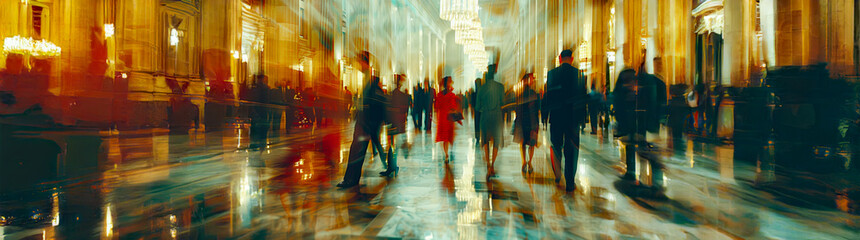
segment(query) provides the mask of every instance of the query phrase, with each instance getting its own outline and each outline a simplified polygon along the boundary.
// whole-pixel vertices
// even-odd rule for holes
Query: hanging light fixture
[[[486,72],[488,63],[488,58],[483,40],[483,31],[480,19],[478,16],[479,5],[477,0],[440,0],[440,17],[444,20],[450,21],[451,29],[455,30],[455,43],[463,45],[465,54],[467,55],[477,71],[482,72]]]
[[[440,0],[440,18],[449,21],[458,21],[456,20],[468,21],[466,20],[477,18],[478,10],[478,0]]]

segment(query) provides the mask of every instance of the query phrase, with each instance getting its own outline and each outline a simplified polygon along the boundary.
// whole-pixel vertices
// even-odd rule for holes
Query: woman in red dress
[[[439,92],[435,98],[434,108],[436,112],[437,125],[436,128],[436,142],[442,142],[442,144],[445,156],[445,162],[447,163],[449,159],[449,149],[454,139],[454,122],[462,123],[462,113],[460,107],[460,98],[453,93],[453,84],[451,76],[447,76],[442,79],[443,90]]]

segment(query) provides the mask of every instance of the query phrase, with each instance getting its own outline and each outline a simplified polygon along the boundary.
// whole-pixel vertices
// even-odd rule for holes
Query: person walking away
[[[690,108],[686,102],[686,98],[684,95],[687,91],[688,86],[684,84],[670,86],[670,94],[671,98],[669,101],[668,122],[668,126],[670,130],[670,141],[667,142],[671,143],[670,148],[677,152],[684,150],[683,141],[683,137],[685,130],[685,121],[690,113]]]
[[[533,169],[532,162],[537,141],[539,126],[539,108],[540,106],[538,93],[533,88],[534,76],[531,72],[523,76],[522,80],[523,88],[517,97],[515,109],[516,115],[514,122],[514,129],[513,133],[515,141],[521,144],[522,168],[522,173],[533,173]]]
[[[435,102],[435,108],[437,120],[436,133],[436,142],[441,142],[443,147],[445,163],[448,163],[450,159],[449,153],[449,149],[454,139],[454,123],[457,122],[462,124],[462,111],[460,105],[460,98],[453,93],[453,82],[451,76],[447,76],[442,79],[443,90],[439,92]]]
[[[636,152],[636,148],[638,144],[637,116],[636,112],[638,81],[634,70],[628,68],[622,70],[619,74],[615,88],[613,91],[613,100],[616,120],[618,124],[617,135],[626,137],[627,146],[625,148],[625,156],[627,167],[626,172],[623,179],[628,180],[635,180],[635,172],[636,164],[635,160]]]
[[[269,105],[270,113],[269,117],[271,126],[272,133],[272,137],[276,139],[280,136],[282,116],[284,115],[285,111],[284,109],[286,104],[285,99],[285,91],[284,86],[285,80],[278,83],[276,88],[272,88],[269,93],[269,102],[271,103],[270,107]]]
[[[587,111],[588,111],[591,130],[591,135],[596,135],[598,126],[599,122],[599,115],[602,109],[604,98],[603,94],[597,90],[595,84],[592,83],[591,90],[588,94],[589,99],[587,105]]]
[[[249,110],[249,115],[251,123],[250,132],[251,141],[250,148],[254,149],[261,148],[265,148],[267,144],[266,142],[269,129],[269,117],[270,111],[265,104],[269,102],[269,89],[266,82],[267,78],[264,74],[258,74],[254,76],[253,85],[249,92],[249,98],[251,106]]]
[[[432,127],[432,121],[434,102],[436,96],[436,90],[432,87],[427,79],[425,79],[424,84],[424,90],[423,94],[424,98],[422,104],[423,104],[424,120],[424,131],[430,131]]]
[[[412,114],[414,127],[416,131],[422,129],[423,121],[423,115],[424,101],[426,97],[424,95],[424,89],[420,83],[413,88]]]
[[[357,113],[353,136],[353,141],[350,147],[347,164],[347,168],[345,172],[343,181],[336,186],[340,188],[349,188],[358,185],[361,175],[362,167],[367,151],[369,142],[379,142],[379,133],[383,122],[386,105],[383,92],[381,88],[379,76],[371,76],[369,70],[370,68],[369,63],[370,55],[366,52],[359,53],[359,64],[362,70],[369,79],[365,81],[367,85],[363,89],[363,98]],[[380,157],[381,161],[385,158]]]
[[[387,160],[388,162],[386,171],[380,173],[381,176],[387,176],[396,175],[399,169],[397,166],[397,143],[400,142],[399,150],[404,151],[408,157],[408,149],[406,146],[406,141],[400,141],[399,136],[406,131],[408,109],[412,104],[412,99],[406,92],[401,90],[402,84],[405,78],[404,74],[399,74],[395,76],[395,87],[388,96],[387,122],[389,123],[387,130],[388,145],[387,148]]]
[[[285,132],[289,134],[291,130],[296,124],[296,120],[297,108],[298,104],[296,103],[297,93],[295,89],[288,85],[285,91]]]
[[[556,182],[559,183],[561,178],[560,169],[560,164],[563,156],[565,161],[564,174],[566,182],[566,191],[571,192],[576,189],[575,180],[580,142],[579,128],[586,116],[587,89],[585,83],[585,79],[579,78],[579,70],[571,65],[573,60],[571,50],[565,50],[560,53],[559,58],[562,65],[548,72],[546,92],[541,106],[543,122],[549,124],[552,149],[553,171],[556,177]]]
[[[477,99],[477,94],[482,86],[482,78],[475,78],[475,89],[472,90],[470,99],[474,121],[474,132],[476,141],[476,145],[480,143],[481,139],[480,124],[480,111],[477,111],[476,103]]]
[[[496,64],[489,66],[477,95],[477,113],[480,114],[480,129],[481,135],[480,137],[484,154],[484,157],[488,167],[487,178],[495,176],[494,164],[498,155],[499,148],[502,144],[503,139],[502,132],[503,125],[502,106],[504,103],[504,86],[500,83],[495,81],[495,76]],[[490,151],[490,143],[492,143],[493,149]]]

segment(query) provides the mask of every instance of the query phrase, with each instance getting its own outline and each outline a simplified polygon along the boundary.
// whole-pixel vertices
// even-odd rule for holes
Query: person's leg
[[[385,153],[386,155],[386,151],[381,144],[379,131],[375,131],[374,133],[370,134],[371,143],[380,160],[383,165],[383,167],[387,169],[388,167],[386,160]]]
[[[528,152],[529,156],[527,163],[529,167],[529,168],[531,172],[532,166],[532,162],[534,155],[535,150],[535,146],[534,145],[530,145],[528,148],[529,154]]]
[[[396,169],[396,158],[395,139],[395,135],[387,135],[388,140],[387,138],[388,143],[387,148],[387,157],[386,155],[388,165],[386,171],[390,171],[394,169]]]
[[[361,126],[356,125],[354,132],[353,139],[348,155],[347,167],[344,176],[343,183],[348,186],[357,184],[360,179],[362,166],[364,161],[368,146],[368,144],[371,140],[370,136],[364,132]]]
[[[500,146],[499,140],[493,139],[493,152],[491,160],[491,165],[495,166],[494,165],[494,164],[498,156],[498,153]]]
[[[388,139],[387,156],[387,166],[386,171],[380,173],[380,175],[385,176],[390,176],[391,173],[395,173],[399,170],[397,164],[397,158],[396,153],[397,149],[395,148],[397,135],[387,135]]]
[[[484,159],[488,166],[489,167],[490,160],[489,153],[489,144],[486,142],[482,144],[482,148],[484,153]]]
[[[636,164],[636,154],[639,142],[637,138],[637,133],[631,133],[625,147],[625,152],[626,172],[623,179],[631,180],[635,180]]]
[[[564,174],[566,181],[566,190],[571,191],[576,189],[575,180],[575,175],[577,170],[578,164],[578,160],[580,141],[580,137],[578,132],[572,132],[572,131],[565,134],[565,147],[564,145],[565,165]]]
[[[480,112],[476,111],[475,110],[474,122],[474,126],[476,141],[477,142],[479,143],[481,140],[482,135],[480,131]]]
[[[433,111],[432,106],[426,106],[424,110],[425,112],[425,124],[424,128],[426,131],[430,131],[432,128],[432,119]]]
[[[527,154],[526,156],[527,147],[525,141],[520,145],[520,151],[522,159],[522,168],[521,170],[524,174],[527,170]]]
[[[598,115],[596,111],[590,111],[590,122],[591,132],[592,134],[596,133],[597,129],[598,122]]]
[[[483,143],[482,149],[483,147],[484,157],[485,162],[487,165],[487,178],[491,177],[493,174],[493,167],[490,158],[490,153],[489,146],[490,146],[489,142],[484,141],[486,142]]]
[[[399,147],[399,151],[401,151],[406,159],[407,157],[408,159],[411,148],[411,146],[408,142],[406,138],[406,134],[398,134],[398,137],[399,135],[401,139],[399,141],[401,146]]]
[[[451,144],[446,141],[443,141],[442,144],[443,149],[444,153],[444,157],[446,164],[449,160],[449,155],[448,150],[449,152],[449,145]]]
[[[550,129],[551,151],[551,159],[552,169],[557,183],[562,179],[561,171],[561,166],[560,164],[563,157],[564,136],[564,132],[561,128],[564,126],[554,126],[550,125]],[[577,128],[579,127],[573,126],[568,126],[571,128]]]
[[[423,117],[423,110],[420,108],[413,108],[413,122],[416,130],[418,130],[422,129]]]

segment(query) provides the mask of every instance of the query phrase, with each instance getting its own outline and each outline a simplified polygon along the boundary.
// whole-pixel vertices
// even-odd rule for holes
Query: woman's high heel
[[[398,172],[399,172],[399,167],[395,167],[397,168],[387,170],[383,172],[379,172],[380,176],[389,177],[396,177]]]

